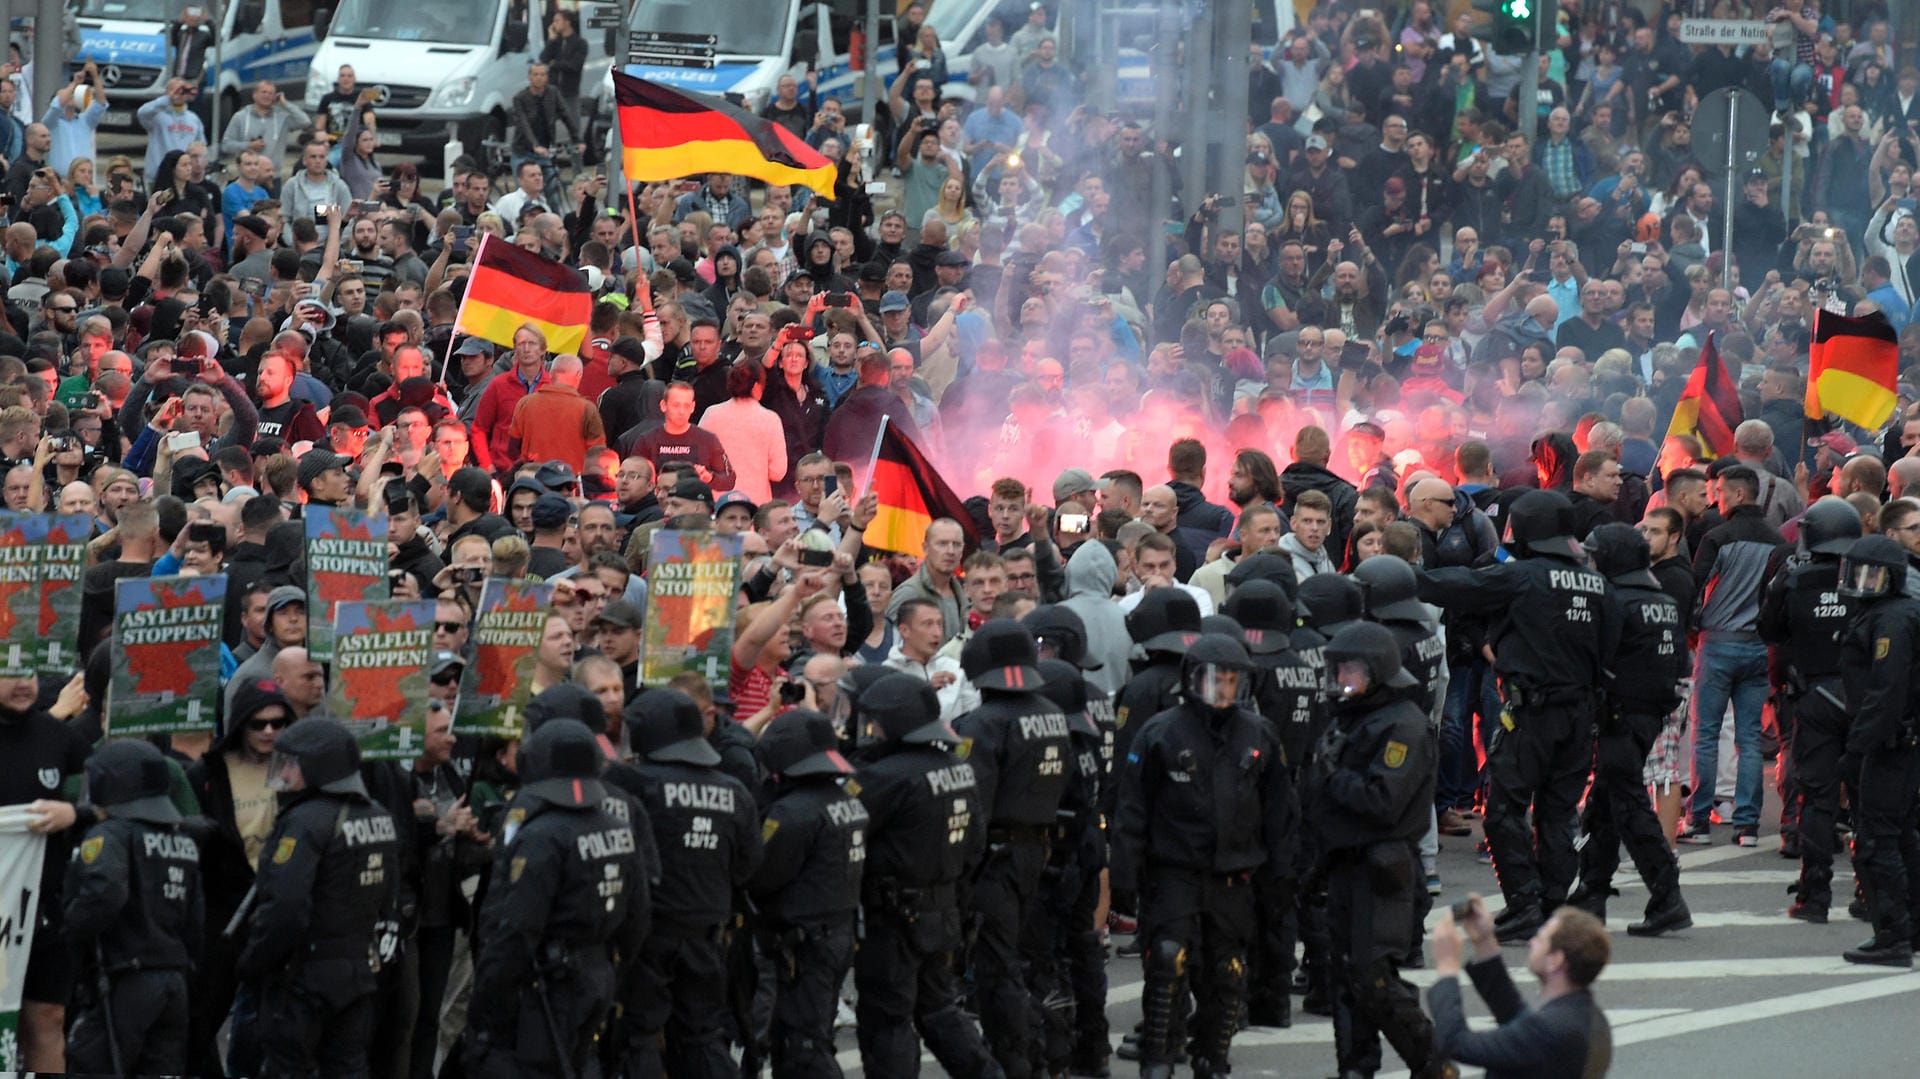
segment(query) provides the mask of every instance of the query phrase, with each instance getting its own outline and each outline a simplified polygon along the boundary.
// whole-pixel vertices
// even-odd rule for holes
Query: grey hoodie
[[[1292,559],[1296,580],[1303,580],[1315,574],[1337,572],[1325,543],[1317,552],[1308,552],[1292,532],[1281,536],[1280,548]]]
[[[1132,643],[1124,618],[1113,598],[1113,588],[1118,576],[1117,564],[1102,542],[1091,541],[1081,544],[1069,561],[1066,571],[1066,597],[1061,604],[1080,617],[1086,628],[1089,660],[1102,663],[1101,669],[1087,672],[1088,683],[1116,698],[1129,678],[1129,659]]]

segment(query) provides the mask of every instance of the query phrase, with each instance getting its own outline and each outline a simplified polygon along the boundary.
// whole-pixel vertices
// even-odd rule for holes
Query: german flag
[[[1710,459],[1732,453],[1734,449],[1734,431],[1743,419],[1737,388],[1717,350],[1712,333],[1709,333],[1696,365],[1677,404],[1667,433],[1669,437],[1676,435],[1691,435],[1699,441],[1704,458]]]
[[[1807,418],[1818,421],[1830,414],[1871,431],[1887,421],[1896,406],[1899,354],[1898,336],[1887,317],[1878,311],[1863,317],[1849,317],[1818,309],[1814,317],[1805,408]]]
[[[578,353],[585,343],[592,306],[591,293],[577,271],[485,234],[476,254],[456,321],[455,332],[481,337],[503,347],[512,347],[514,331],[529,321],[544,331],[550,353]]]
[[[751,177],[773,184],[802,184],[820,196],[831,199],[837,170],[825,157],[781,125],[765,120],[718,98],[681,91],[615,72],[617,115],[623,153],[623,170],[629,180],[650,181],[673,179],[704,173],[725,173]]]
[[[864,532],[864,542],[871,548],[924,556],[924,533],[932,521],[948,517],[960,524],[970,551],[978,544],[978,534],[963,499],[952,491],[917,445],[890,423],[884,424],[868,485],[879,501],[878,513]]]

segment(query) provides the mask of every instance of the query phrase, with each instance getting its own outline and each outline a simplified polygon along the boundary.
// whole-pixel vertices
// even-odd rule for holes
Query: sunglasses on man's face
[[[254,732],[263,732],[269,730],[282,730],[291,722],[287,717],[258,718],[247,720],[245,725],[248,730]]]

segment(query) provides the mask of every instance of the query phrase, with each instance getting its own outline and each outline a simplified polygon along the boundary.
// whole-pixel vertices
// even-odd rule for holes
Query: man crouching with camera
[[[1527,967],[1541,983],[1540,1002],[1527,1009],[1506,969],[1492,919],[1478,894],[1445,913],[1433,929],[1430,945],[1437,980],[1427,993],[1439,1055],[1457,1064],[1484,1067],[1489,1079],[1528,1077],[1599,1077],[1611,1067],[1611,1028],[1589,988],[1610,959],[1610,943],[1603,925],[1592,914],[1562,906],[1535,932],[1528,945]],[[1480,1033],[1468,1029],[1458,978],[1464,957],[1460,930],[1473,944],[1474,956],[1464,969],[1500,1026]]]

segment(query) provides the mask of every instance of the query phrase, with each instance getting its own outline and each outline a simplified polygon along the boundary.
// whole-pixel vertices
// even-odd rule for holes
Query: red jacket
[[[511,465],[512,455],[509,451],[509,429],[516,405],[531,392],[516,367],[495,376],[484,390],[472,424],[471,448],[475,464],[490,471],[504,470]],[[535,389],[549,378],[543,369],[535,385]]]

